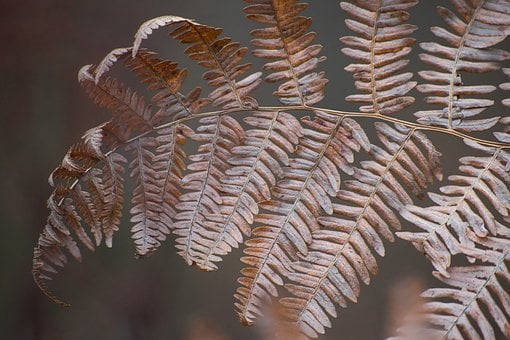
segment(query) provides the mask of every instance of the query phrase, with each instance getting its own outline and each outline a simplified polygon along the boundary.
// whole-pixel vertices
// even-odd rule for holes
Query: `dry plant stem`
[[[320,111],[335,115],[349,117],[371,118],[404,125],[415,130],[433,131],[465,139],[471,140],[483,145],[505,149],[510,149],[510,144],[493,141],[477,138],[453,129],[425,125],[404,120],[376,113],[369,113],[345,111],[309,106],[288,106],[260,107],[255,110],[273,112],[298,110],[309,111]],[[105,153],[105,157],[116,151],[119,147],[123,147],[155,131],[170,127],[185,122],[200,118],[212,116],[252,111],[255,109],[249,108],[212,111],[191,115],[177,120],[159,125],[154,127],[150,130],[126,140],[124,143]],[[80,182],[77,180],[70,185],[71,190]],[[60,207],[64,199],[59,202]]]

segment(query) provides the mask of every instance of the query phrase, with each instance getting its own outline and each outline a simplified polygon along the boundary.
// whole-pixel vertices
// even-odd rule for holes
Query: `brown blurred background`
[[[74,261],[58,276],[54,286],[58,293],[74,305],[67,310],[50,303],[34,285],[30,272],[33,247],[46,218],[45,202],[50,192],[47,176],[73,142],[87,129],[106,119],[107,113],[94,106],[77,85],[76,74],[81,65],[98,62],[111,48],[130,46],[135,29],[146,19],[165,14],[171,14],[194,18],[204,23],[225,28],[225,32],[245,45],[249,43],[249,30],[252,26],[240,11],[245,4],[240,0],[143,0],[76,1],[62,0],[28,1],[0,0],[0,38],[2,49],[0,66],[1,134],[1,192],[0,283],[0,338],[9,339],[204,339],[196,329],[212,327],[217,339],[258,339],[258,331],[240,326],[233,313],[233,293],[237,285],[235,281],[241,265],[239,261],[240,251],[236,251],[226,258],[219,272],[205,274],[185,266],[175,253],[170,240],[154,256],[143,260],[135,260],[129,237],[129,224],[125,221],[115,239],[113,249],[99,248],[96,253],[86,255],[83,264],[77,265]],[[404,282],[413,282],[420,287],[430,283],[430,265],[409,245],[397,240],[380,262],[380,273],[362,293],[359,303],[340,313],[332,329],[323,339],[380,339],[389,333],[388,327],[394,323],[389,300],[396,294],[393,288]],[[335,0],[312,1],[308,14],[314,18],[314,27],[328,57],[322,68],[329,72],[328,99],[322,102],[321,106],[353,108],[342,101],[345,95],[353,93],[351,76],[342,70],[350,61],[340,55],[338,37],[347,34],[343,21],[345,17]],[[433,11],[434,6],[445,1],[424,0],[413,12],[412,22],[422,27],[415,36],[421,39],[432,39],[427,27],[439,23]],[[459,141],[432,135],[448,161],[447,171],[456,168],[455,158],[462,146]],[[160,32],[150,46],[157,46],[164,56],[183,61],[182,51]],[[269,87],[258,92],[259,102],[274,104]],[[421,65],[414,51],[411,67],[416,71]],[[187,84],[199,82],[200,73],[194,72]],[[396,309],[405,310],[406,298]],[[412,119],[408,111],[402,115]]]

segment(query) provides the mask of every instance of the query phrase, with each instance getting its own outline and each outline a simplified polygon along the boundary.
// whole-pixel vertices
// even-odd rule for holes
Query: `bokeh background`
[[[87,254],[80,265],[73,261],[57,278],[53,288],[73,306],[64,310],[50,302],[34,286],[30,272],[33,247],[46,219],[45,202],[50,193],[47,177],[69,146],[87,129],[106,119],[108,114],[94,105],[80,88],[76,80],[77,71],[84,64],[97,63],[111,48],[129,46],[136,28],[148,18],[168,14],[194,18],[204,23],[224,28],[227,35],[247,46],[252,25],[241,12],[246,3],[240,0],[118,0],[100,1],[38,0],[15,1],[0,0],[0,95],[1,109],[0,196],[2,211],[0,215],[0,339],[260,339],[259,330],[240,326],[233,313],[232,295],[237,285],[235,281],[241,266],[239,249],[227,257],[219,271],[205,274],[187,266],[176,256],[170,239],[152,258],[135,260],[129,237],[129,223],[124,221],[111,249],[100,248],[93,254]],[[324,339],[380,339],[389,335],[398,315],[408,311],[418,290],[431,284],[430,265],[408,244],[398,240],[380,261],[380,272],[362,292],[359,303],[343,310]],[[314,26],[328,60],[322,65],[329,77],[328,96],[321,106],[354,109],[342,99],[354,91],[350,75],[342,69],[351,61],[340,54],[339,36],[348,34],[343,21],[345,17],[335,0],[313,1],[306,14],[314,18]],[[412,12],[412,22],[420,27],[415,36],[420,42],[432,39],[428,27],[440,24],[432,8],[446,1],[423,0]],[[455,170],[458,154],[468,152],[460,141],[434,134],[432,138],[444,154],[446,172]],[[178,47],[161,30],[147,46],[156,47],[163,56],[189,64]],[[267,106],[275,103],[269,86],[257,92],[256,97]],[[192,66],[188,85],[200,84],[200,71]],[[416,71],[423,66],[417,58],[418,47],[411,56],[411,69]],[[484,78],[495,83],[503,80],[499,74]],[[411,120],[411,112],[403,112],[401,116]],[[422,109],[422,101],[418,100],[414,110]],[[257,68],[262,64],[250,57]],[[369,130],[372,122],[362,121]]]

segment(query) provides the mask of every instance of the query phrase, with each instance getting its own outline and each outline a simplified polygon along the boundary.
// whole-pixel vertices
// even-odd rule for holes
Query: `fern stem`
[[[170,127],[189,121],[205,117],[237,113],[242,113],[252,111],[265,111],[274,112],[300,110],[313,112],[320,111],[339,116],[358,118],[369,118],[386,121],[403,125],[416,130],[430,131],[437,132],[464,139],[470,140],[486,146],[504,149],[510,149],[510,143],[505,143],[483,139],[471,136],[462,132],[456,130],[440,127],[426,125],[412,122],[376,113],[369,113],[350,111],[344,111],[332,109],[310,106],[305,106],[298,105],[294,106],[269,106],[254,108],[238,108],[232,109],[211,111],[189,115],[185,117],[153,127],[151,129],[144,132],[125,141],[120,145],[105,153],[105,157],[116,151],[118,148],[123,147],[155,131]],[[71,191],[81,180],[77,179],[70,186]],[[87,174],[92,168],[89,168],[83,175]],[[61,205],[64,199],[60,199],[59,206]]]

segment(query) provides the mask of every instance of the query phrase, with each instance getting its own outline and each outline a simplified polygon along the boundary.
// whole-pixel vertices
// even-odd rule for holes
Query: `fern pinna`
[[[446,25],[430,29],[439,42],[421,42],[423,69],[420,83],[406,69],[416,27],[408,22],[416,0],[354,0],[339,4],[347,15],[346,26],[354,35],[341,37],[342,52],[355,61],[344,69],[352,74],[359,93],[348,95],[345,100],[361,104],[357,113],[315,106],[324,98],[328,81],[325,72],[320,70],[322,45],[316,43],[317,33],[310,31],[312,20],[301,15],[309,4],[292,0],[247,0],[246,17],[261,26],[252,31],[253,56],[264,59],[263,72],[253,72],[250,64],[243,61],[249,49],[222,35],[222,30],[176,16],[164,16],[145,21],[138,30],[132,47],[114,49],[99,64],[83,66],[78,75],[79,83],[97,104],[112,111],[110,120],[86,132],[78,143],[73,144],[48,181],[54,190],[47,204],[51,214],[34,250],[33,273],[36,284],[55,302],[66,305],[49,290],[48,281],[67,261],[66,251],[80,261],[80,244],[92,251],[103,242],[111,248],[115,232],[121,227],[126,172],[134,180],[130,213],[132,238],[137,256],[146,256],[160,247],[174,233],[177,252],[187,263],[208,271],[217,270],[224,255],[243,244],[243,265],[235,298],[236,311],[243,324],[255,323],[267,304],[277,303],[285,323],[312,338],[324,333],[338,313],[337,308],[358,300],[362,283],[368,284],[378,270],[377,259],[388,251],[386,241],[393,242],[396,236],[411,243],[431,261],[444,287],[426,290],[421,323],[404,325],[396,338],[492,339],[500,335],[510,337],[509,271],[510,251],[510,145],[508,117],[492,116],[487,112],[497,103],[491,98],[498,86],[464,83],[464,73],[510,72],[500,65],[510,58],[510,52],[494,47],[510,34],[510,2],[506,0],[451,0],[451,9],[439,6],[436,11]],[[181,91],[188,71],[141,46],[156,29],[166,29],[173,39],[186,46],[185,55],[206,69],[203,77],[213,90],[204,96],[198,86],[186,94]],[[462,138],[474,153],[460,158],[459,173],[448,176],[439,193],[425,193],[431,184],[443,180],[441,155],[427,133],[431,131]],[[118,61],[135,74],[153,95],[149,100],[107,74]],[[252,92],[264,82],[276,83],[273,93],[283,106],[263,106]],[[398,119],[393,114],[413,108],[415,87],[433,107],[414,113],[416,121]],[[359,121],[372,118],[377,140],[370,141]],[[480,139],[469,132],[491,131],[496,140]],[[433,206],[417,206],[417,198],[428,196]],[[188,156],[184,151],[190,140],[199,146]],[[298,120],[297,112],[307,112],[311,115]],[[508,82],[498,87],[508,91]],[[510,106],[507,98],[501,107]]]

